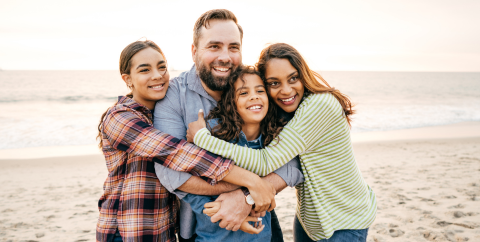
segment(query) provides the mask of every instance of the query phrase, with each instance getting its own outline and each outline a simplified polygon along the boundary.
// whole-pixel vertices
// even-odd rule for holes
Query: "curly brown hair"
[[[217,107],[210,111],[209,115],[207,116],[207,120],[214,119],[218,119],[218,124],[214,127],[208,127],[211,129],[212,135],[223,140],[228,141],[234,140],[234,143],[238,143],[241,130],[244,122],[237,110],[236,101],[237,99],[234,84],[237,81],[243,81],[245,84],[244,75],[251,74],[261,77],[259,72],[252,66],[240,66],[229,81],[227,90],[223,92],[221,99],[218,103]],[[264,145],[267,145],[274,140],[278,139],[278,135],[283,128],[286,122],[277,118],[277,109],[276,105],[270,105],[274,102],[269,98],[269,102],[270,104],[265,118],[261,121],[260,128],[260,132],[264,138]]]

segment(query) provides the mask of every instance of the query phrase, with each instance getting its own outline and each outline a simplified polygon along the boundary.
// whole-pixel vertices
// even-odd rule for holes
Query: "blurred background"
[[[96,128],[101,115],[119,96],[128,93],[118,71],[119,54],[125,46],[134,41],[147,38],[157,43],[167,56],[171,78],[194,65],[191,56],[192,32],[195,21],[205,11],[216,8],[225,8],[234,12],[244,30],[243,47],[243,63],[255,64],[261,50],[270,43],[285,42],[295,46],[308,62],[311,68],[319,72],[330,84],[351,97],[358,111],[354,118],[353,133],[414,128],[480,120],[480,14],[480,2],[475,0],[441,1],[428,0],[420,1],[253,1],[72,1],[47,0],[40,1],[0,0],[0,135],[0,149],[73,145],[95,145]]]

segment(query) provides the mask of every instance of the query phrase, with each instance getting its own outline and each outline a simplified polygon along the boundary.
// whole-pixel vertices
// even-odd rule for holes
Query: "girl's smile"
[[[242,129],[247,137],[247,140],[252,140],[257,138],[260,133],[260,124],[267,114],[268,110],[268,97],[262,79],[258,75],[252,74],[245,74],[243,78],[239,78],[234,84],[237,112],[244,122]]]
[[[122,77],[127,84],[132,89],[134,100],[152,110],[154,108],[156,101],[164,98],[169,84],[169,75],[166,61],[162,54],[153,48],[147,48],[140,51],[133,56],[131,60],[131,69],[130,74],[123,74]]]

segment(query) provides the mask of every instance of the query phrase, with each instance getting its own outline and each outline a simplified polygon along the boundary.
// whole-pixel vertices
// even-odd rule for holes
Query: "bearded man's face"
[[[228,80],[242,62],[241,47],[241,41],[240,32],[237,25],[232,20],[218,20],[214,19],[209,21],[208,28],[202,27],[201,36],[198,42],[198,46],[193,46],[192,51],[198,74],[203,83],[209,88],[214,91],[223,91],[227,86]]]

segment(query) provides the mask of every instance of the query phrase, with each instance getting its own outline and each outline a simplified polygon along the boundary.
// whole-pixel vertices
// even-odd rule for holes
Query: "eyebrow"
[[[213,40],[209,42],[208,41],[207,45],[218,44],[223,44],[223,42],[219,41],[215,41]],[[229,43],[229,45],[236,45],[240,46],[241,44],[238,42],[231,42],[233,43]]]
[[[298,73],[299,72],[295,71],[293,72],[286,77],[289,78],[294,75]],[[269,79],[278,80],[278,78],[276,77],[268,77],[270,78],[266,78],[266,80],[271,80]]]
[[[248,87],[243,86],[239,88],[235,91],[238,91],[242,89],[248,89]],[[253,88],[256,88],[261,87],[265,88],[265,86],[263,85],[258,85]]]
[[[148,64],[144,63],[146,64],[141,64],[136,67],[136,69],[138,69],[142,67],[150,67],[150,64]],[[167,63],[163,60],[162,60],[158,62],[157,65],[165,63]]]
[[[141,64],[137,66],[136,69],[138,69],[142,67],[150,67],[150,64]]]

